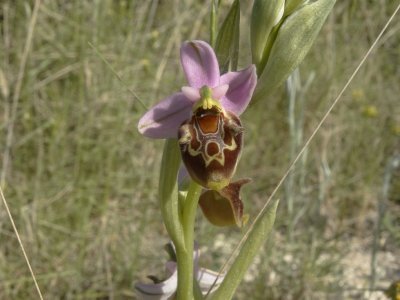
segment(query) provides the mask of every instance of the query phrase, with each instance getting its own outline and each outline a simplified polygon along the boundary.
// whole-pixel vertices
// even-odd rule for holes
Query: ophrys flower
[[[249,103],[257,81],[256,71],[254,65],[237,72],[231,72],[221,75],[216,56],[212,48],[206,43],[202,41],[190,41],[184,43],[181,48],[181,63],[189,86],[182,87],[181,91],[166,98],[151,108],[140,120],[138,126],[139,132],[150,138],[179,138],[183,160],[192,178],[205,188],[219,190],[228,185],[235,170],[242,146],[242,126],[238,117],[246,108]]]
[[[138,126],[139,132],[150,138],[177,138],[179,143],[183,162],[192,179],[205,188],[199,203],[208,220],[215,225],[222,226],[227,226],[235,224],[240,227],[246,222],[248,216],[243,214],[243,206],[239,194],[241,186],[249,180],[246,179],[231,183],[241,152],[243,140],[243,130],[241,122],[238,116],[245,110],[250,101],[257,82],[256,70],[254,65],[237,72],[231,72],[221,75],[216,56],[211,46],[202,41],[190,41],[183,43],[181,50],[181,63],[189,86],[182,86],[181,91],[166,98],[151,108],[140,120]]]

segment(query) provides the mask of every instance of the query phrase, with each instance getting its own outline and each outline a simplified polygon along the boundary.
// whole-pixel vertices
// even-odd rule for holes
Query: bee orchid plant
[[[212,299],[231,299],[252,259],[268,236],[274,222],[277,200],[258,217],[249,230],[248,237],[228,272],[222,276],[202,268],[198,267],[197,252],[194,246],[194,224],[197,207],[200,206],[207,220],[214,225],[244,227],[250,217],[243,213],[244,207],[239,191],[250,179],[232,180],[244,146],[245,127],[239,117],[247,108],[251,100],[263,98],[282,83],[299,64],[309,49],[335,1],[331,0],[255,0],[251,20],[251,34],[252,64],[236,72],[239,34],[240,0],[235,0],[217,35],[216,24],[219,1],[213,1],[211,12],[211,29],[213,46],[201,40],[185,41],[180,48],[181,64],[187,83],[181,90],[167,97],[148,110],[139,120],[138,129],[143,136],[156,139],[166,139],[160,171],[159,200],[164,223],[174,247],[176,261],[167,263],[168,279],[147,284],[139,283],[136,288],[143,299],[171,299],[175,297],[180,300],[202,299],[210,289]],[[178,183],[179,168],[182,174],[188,174],[190,183],[186,188]],[[220,67],[216,58],[224,56],[224,67]],[[220,73],[228,65],[231,70]]]
[[[221,76],[216,56],[211,46],[203,41],[192,41],[183,43],[181,50],[181,63],[189,85],[182,87],[181,91],[166,98],[149,110],[139,121],[138,128],[143,135],[154,138],[177,138],[183,163],[191,178],[203,188],[207,190],[200,196],[200,204],[207,218],[214,224],[229,224],[236,223],[240,228],[243,223],[243,205],[239,197],[240,187],[249,180],[242,180],[231,183],[241,152],[243,143],[243,129],[239,116],[246,108],[250,101],[257,82],[256,70],[254,65],[237,72],[229,72]]]

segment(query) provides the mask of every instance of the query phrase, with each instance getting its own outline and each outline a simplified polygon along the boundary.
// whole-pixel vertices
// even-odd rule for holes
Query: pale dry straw
[[[14,221],[6,200],[4,196],[2,188],[0,186],[0,195],[5,207],[15,234],[16,236],[26,262],[35,285],[37,291],[40,299],[43,300],[43,297],[40,288],[38,284],[33,270],[26,252],[19,234]]]

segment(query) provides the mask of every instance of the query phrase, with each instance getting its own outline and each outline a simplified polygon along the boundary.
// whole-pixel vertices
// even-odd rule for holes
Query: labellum
[[[192,179],[207,189],[220,190],[228,185],[235,171],[238,160],[240,156],[243,140],[243,129],[239,118],[231,112],[226,112],[216,100],[210,99],[206,101],[198,101],[201,103],[195,106],[192,117],[181,125],[178,135],[180,148],[183,161]]]

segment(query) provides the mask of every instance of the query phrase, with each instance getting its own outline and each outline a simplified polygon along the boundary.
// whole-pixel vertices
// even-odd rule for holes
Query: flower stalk
[[[182,216],[182,224],[184,235],[185,248],[181,249],[177,247],[178,280],[178,286],[177,293],[178,299],[192,299],[194,286],[193,279],[193,273],[194,265],[193,260],[194,238],[194,229],[197,206],[201,190],[201,186],[195,182],[191,181],[187,195],[184,204]]]

